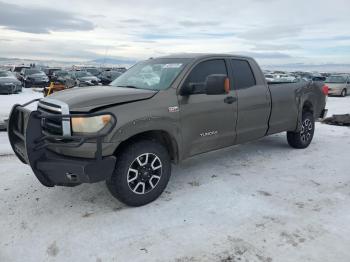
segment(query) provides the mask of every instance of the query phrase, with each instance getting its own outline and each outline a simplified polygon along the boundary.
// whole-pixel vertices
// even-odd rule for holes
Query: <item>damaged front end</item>
[[[116,124],[117,120],[114,114],[109,112],[104,112],[80,114],[70,114],[69,109],[67,105],[58,101],[51,103],[49,99],[39,102],[38,109],[33,111],[28,109],[27,106],[40,100],[38,99],[29,102],[23,105],[14,105],[11,112],[8,123],[8,133],[10,142],[13,150],[18,158],[24,163],[30,165],[35,175],[42,184],[48,187],[57,185],[66,186],[74,186],[83,183],[92,183],[106,180],[114,171],[116,159],[115,156],[102,156],[102,144],[105,137],[111,133]],[[111,119],[110,123],[99,132],[91,134],[72,134],[70,122],[74,118],[86,118],[100,116],[103,115],[110,115]],[[88,142],[96,144],[96,150],[93,158],[68,157],[54,152],[49,148],[73,148],[80,147]]]

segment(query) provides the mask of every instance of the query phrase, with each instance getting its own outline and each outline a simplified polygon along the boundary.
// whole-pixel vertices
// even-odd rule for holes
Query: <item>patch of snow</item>
[[[23,104],[31,100],[32,100],[43,97],[43,93],[36,90],[29,89],[23,88],[21,93],[17,94],[5,95],[0,95],[0,122],[2,122],[6,119],[7,119],[14,104]]]
[[[334,114],[350,114],[350,96],[344,97],[339,97],[331,96],[333,97],[328,97],[327,102],[326,108],[329,110],[327,116],[331,116]]]
[[[3,155],[15,154],[14,153],[9,142],[7,132],[0,132],[0,158]]]

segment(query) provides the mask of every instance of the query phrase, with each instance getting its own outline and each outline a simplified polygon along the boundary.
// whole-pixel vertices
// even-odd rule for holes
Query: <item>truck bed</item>
[[[278,133],[287,130],[291,131],[296,129],[296,127],[300,109],[300,104],[307,100],[310,101],[314,108],[315,120],[319,117],[321,110],[324,106],[325,100],[319,99],[322,95],[322,88],[323,84],[321,82],[303,81],[290,83],[286,82],[269,82],[268,86],[271,96],[271,113],[269,123],[269,129],[268,134]]]

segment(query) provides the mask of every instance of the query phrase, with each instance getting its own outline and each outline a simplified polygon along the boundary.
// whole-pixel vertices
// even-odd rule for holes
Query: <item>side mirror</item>
[[[218,95],[228,93],[230,92],[230,84],[229,79],[226,75],[222,74],[211,74],[213,75],[209,75],[204,83],[187,83],[189,84],[183,86],[180,90],[180,95],[183,96],[188,96],[193,94],[197,94]]]
[[[230,84],[229,79],[226,75],[220,74],[214,74],[208,76],[205,83],[205,93],[208,95],[218,95],[228,93],[230,92]]]

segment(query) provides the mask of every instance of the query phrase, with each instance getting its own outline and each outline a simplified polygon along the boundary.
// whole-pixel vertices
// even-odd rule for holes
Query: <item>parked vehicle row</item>
[[[288,82],[307,81],[324,81],[326,80],[326,76],[318,73],[300,72],[291,72],[276,71],[272,72],[264,72],[265,78],[268,82]]]
[[[265,78],[268,83],[281,82],[287,82],[310,81],[316,81],[325,82],[329,89],[329,95],[332,96],[332,95],[344,97],[350,94],[350,74],[338,74],[322,73],[296,72],[288,73],[280,71],[272,72],[266,72],[265,70],[264,74]]]
[[[104,71],[100,73],[96,76],[92,73],[88,71],[70,71],[60,70],[62,71],[57,71],[53,74],[52,78],[54,81],[58,81],[62,83],[68,83],[66,82],[73,83],[77,86],[89,86],[98,85],[100,84],[107,85],[109,84],[122,74],[121,72],[112,70],[108,71]]]
[[[59,67],[52,67],[52,68],[36,66],[34,64],[29,66],[23,65],[13,66],[9,66],[0,71],[9,73],[1,73],[7,78],[16,78],[21,82],[16,82],[16,86],[20,83],[22,87],[26,88],[37,87],[48,87],[51,82],[68,86],[70,88],[76,86],[81,86],[108,85],[127,70],[124,68],[100,68],[88,67],[64,69]],[[7,88],[2,88],[2,93],[13,92]],[[19,88],[16,88],[14,92],[18,92]]]

